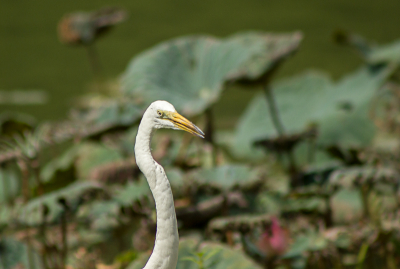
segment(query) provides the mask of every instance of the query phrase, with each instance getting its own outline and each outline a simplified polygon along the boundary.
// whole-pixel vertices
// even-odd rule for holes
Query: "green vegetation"
[[[152,101],[163,99],[172,102],[179,112],[189,117],[206,132],[206,138],[202,141],[184,133],[157,131],[152,144],[154,158],[164,166],[173,190],[181,238],[178,268],[379,268],[384,267],[392,269],[400,267],[399,165],[398,116],[400,112],[399,85],[400,66],[398,42],[376,48],[360,37],[346,33],[337,33],[337,41],[355,49],[365,62],[356,71],[336,81],[321,71],[308,71],[287,79],[275,80],[274,74],[301,46],[303,35],[299,32],[287,33],[244,32],[222,39],[204,35],[183,37],[166,41],[135,56],[119,80],[103,82],[98,91],[85,95],[71,111],[69,118],[58,122],[36,123],[28,117],[7,114],[0,117],[0,133],[2,140],[0,160],[0,266],[5,269],[22,267],[43,269],[80,268],[143,268],[154,242],[155,228],[154,204],[148,184],[135,163],[133,147],[141,114]],[[232,131],[221,130],[214,120],[216,103],[233,84],[248,90],[259,86],[265,90],[255,95]]]

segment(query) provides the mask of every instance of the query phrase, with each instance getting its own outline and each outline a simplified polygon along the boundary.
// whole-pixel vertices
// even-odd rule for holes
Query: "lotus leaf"
[[[221,166],[208,169],[199,169],[192,172],[187,177],[192,180],[194,183],[200,187],[206,186],[218,189],[222,191],[227,191],[232,189],[236,187],[245,188],[250,188],[256,185],[261,182],[261,178],[260,171],[256,169],[249,167],[245,165],[225,165]]]
[[[130,206],[134,203],[141,200],[146,197],[149,197],[151,194],[150,189],[147,182],[143,177],[139,182],[133,182],[129,181],[125,186],[117,191],[116,192],[113,196],[113,198],[116,202],[122,206]]]
[[[74,163],[76,158],[78,157],[80,145],[78,144],[73,146],[56,158],[53,159],[49,162],[41,169],[40,173],[40,177],[43,182],[49,182],[56,175],[57,171],[65,171],[72,167]]]
[[[332,173],[329,179],[329,183],[330,187],[335,188],[342,187],[349,188],[364,184],[374,184],[385,183],[390,184],[393,186],[398,186],[400,178],[398,173],[394,170],[390,168],[378,167],[380,168],[372,167],[365,166],[363,167],[358,167],[346,168],[338,170]]]
[[[39,197],[31,200],[23,207],[21,209],[18,215],[18,222],[24,225],[33,226],[39,225],[45,221],[48,223],[53,223],[57,222],[65,211],[61,201],[65,201],[69,211],[73,212],[77,210],[79,206],[84,200],[84,195],[95,192],[102,192],[103,188],[99,185],[91,182],[76,182],[64,188]],[[43,218],[43,212],[48,211]],[[49,210],[45,210],[46,207]]]
[[[367,113],[370,101],[392,70],[391,68],[374,68],[364,67],[336,83],[332,82],[327,76],[321,73],[309,72],[273,85],[273,89],[279,113],[286,131],[289,134],[300,133],[310,126],[314,125],[318,126],[317,144],[324,146],[337,145],[344,147],[357,147],[366,145],[373,139],[375,128]],[[254,97],[237,125],[233,151],[240,156],[257,157],[261,154],[252,147],[253,142],[262,138],[276,137],[277,133],[270,116],[265,96],[261,94]]]
[[[395,63],[399,64],[400,62],[400,41],[398,40],[394,42],[389,44],[377,47],[372,48],[368,54],[367,56],[367,60],[368,62],[373,64],[386,63]]]
[[[295,240],[288,251],[288,252],[283,255],[283,258],[294,258],[305,255],[308,251],[317,251],[325,249],[328,245],[328,240],[327,240],[321,235],[317,233],[313,232],[309,232],[305,235],[299,235]]]
[[[78,157],[76,162],[77,174],[78,178],[86,179],[90,178],[90,175],[93,169],[100,166],[114,161],[118,161],[123,159],[122,154],[117,150],[106,146],[101,144],[91,143],[84,143],[80,145]]]
[[[78,218],[89,219],[92,223],[91,227],[95,230],[100,231],[105,231],[109,230],[118,226],[118,221],[120,210],[120,206],[114,199],[109,201],[95,201],[89,204],[81,206],[77,214]]]
[[[130,96],[137,102],[141,102],[145,108],[153,101],[161,99],[171,102],[177,110],[188,116],[201,113],[209,106],[217,101],[222,91],[225,82],[243,79],[255,80],[270,71],[276,64],[296,50],[302,37],[298,32],[287,34],[271,34],[259,32],[237,34],[222,40],[208,36],[196,36],[177,38],[158,45],[135,57],[130,63],[123,76],[122,85],[122,90]]]
[[[6,167],[0,169],[0,205],[6,202],[10,201],[18,195],[20,194],[20,182],[18,174],[16,170],[15,170],[11,167],[8,168]]]
[[[205,242],[199,245],[198,241],[193,239],[181,239],[179,246],[179,253],[177,269],[196,269],[200,267],[192,260],[196,253],[203,253],[204,260],[203,263],[205,268],[224,269],[233,269],[237,268],[244,269],[257,269],[261,268],[259,265],[255,264],[252,260],[245,256],[245,254],[239,250],[232,249],[219,243],[215,243]],[[139,258],[130,264],[126,269],[139,269],[143,268],[148,259],[149,254],[141,254]]]
[[[0,253],[1,269],[10,269],[19,267],[18,264],[22,264],[24,268],[30,268],[31,265],[32,268],[39,269],[44,268],[41,262],[40,256],[31,248],[29,248],[24,244],[12,238],[8,237],[2,237],[0,240]],[[28,251],[30,252],[28,255]]]

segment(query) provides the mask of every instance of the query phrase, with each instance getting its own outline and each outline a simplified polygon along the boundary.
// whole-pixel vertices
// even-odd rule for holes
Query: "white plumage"
[[[187,131],[200,137],[204,138],[204,133],[192,123],[177,113],[173,105],[165,101],[155,101],[148,107],[143,116],[137,133],[135,145],[135,154],[137,165],[146,177],[155,201],[157,220],[157,229],[155,243],[153,251],[144,269],[175,269],[177,264],[178,256],[179,238],[173,196],[170,184],[162,166],[153,159],[150,146],[153,129],[167,128],[179,130],[179,129]]]

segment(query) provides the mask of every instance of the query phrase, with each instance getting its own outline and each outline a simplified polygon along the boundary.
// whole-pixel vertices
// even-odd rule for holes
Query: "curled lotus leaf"
[[[237,81],[241,79],[255,80],[267,73],[279,62],[298,49],[302,36],[299,32],[284,34],[274,34],[259,32],[245,32],[223,39],[207,36],[192,36],[179,38],[164,42],[148,50],[133,58],[123,76],[122,83],[122,90],[145,107],[153,101],[161,99],[171,102],[177,110],[189,116],[201,113],[209,106],[217,101],[223,89],[224,83],[228,81]]]
[[[344,148],[365,146],[371,142],[376,131],[373,122],[368,116],[369,106],[372,99],[394,69],[386,67],[364,67],[347,76],[336,83],[332,82],[327,75],[319,72],[310,72],[278,82],[272,86],[279,114],[287,135],[299,133],[312,126],[317,126],[317,144],[321,146],[328,146],[337,145]],[[278,133],[272,121],[266,98],[263,94],[258,94],[250,103],[237,125],[235,138],[233,144],[235,153],[239,156],[258,157],[263,156],[253,146],[254,142],[261,139],[277,137]]]
[[[90,182],[76,182],[66,187],[33,199],[31,200],[19,210],[17,218],[18,223],[28,226],[36,226],[42,224],[43,222],[52,223],[57,223],[65,212],[75,212],[84,201],[90,198],[91,195],[101,192],[105,190],[98,184]]]

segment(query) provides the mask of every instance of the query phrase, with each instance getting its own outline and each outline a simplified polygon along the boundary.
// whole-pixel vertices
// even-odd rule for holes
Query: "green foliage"
[[[16,268],[20,262],[25,268],[43,268],[36,264],[37,254],[29,261],[29,252],[40,253],[47,268],[99,268],[114,261],[110,268],[142,269],[148,260],[156,231],[152,193],[135,160],[134,145],[140,117],[149,102],[162,99],[170,101],[182,115],[189,117],[210,136],[204,140],[168,131],[154,134],[151,146],[154,159],[164,166],[174,195],[180,236],[178,269],[275,268],[315,268],[322,264],[337,268],[366,265],[370,258],[385,259],[388,269],[400,265],[396,255],[400,249],[399,183],[398,122],[400,103],[398,95],[399,42],[386,46],[374,47],[359,36],[340,36],[341,42],[358,47],[367,64],[336,82],[320,71],[311,71],[272,83],[273,75],[278,66],[298,49],[302,37],[300,33],[274,34],[259,32],[244,32],[225,38],[205,36],[189,36],[166,41],[134,57],[123,75],[121,82],[98,85],[102,92],[87,94],[72,111],[69,120],[35,126],[34,121],[14,120],[0,115],[0,134],[5,142],[0,158],[0,231],[5,234],[0,241],[0,264],[5,268]],[[241,117],[235,130],[220,130],[209,113],[227,85],[235,83],[246,89],[255,85],[263,86],[265,92],[256,94]],[[261,152],[260,145],[275,154]],[[51,260],[58,260],[56,265],[46,264]],[[342,161],[332,161],[334,156]]]
[[[245,165],[226,165],[208,169],[202,169],[196,170],[192,172],[188,175],[189,179],[193,181],[196,185],[200,187],[205,187],[203,186],[214,188],[223,191],[227,191],[235,188],[244,189],[253,187],[257,185],[262,179],[260,171],[256,169],[249,167]]]
[[[145,107],[155,100],[166,100],[174,104],[175,108],[185,115],[195,115],[200,113],[218,100],[225,83],[242,79],[255,80],[267,73],[278,63],[297,49],[301,39],[301,33],[296,33],[276,35],[259,32],[251,32],[235,35],[225,39],[219,39],[208,36],[196,36],[180,38],[165,42],[135,57],[131,62],[123,77],[122,86],[124,92],[133,97],[136,102],[142,103]]]
[[[209,269],[224,269],[222,268],[232,269],[236,268],[251,269],[262,268],[257,265],[247,257],[239,250],[235,250],[218,243],[205,242],[199,245],[199,241],[192,239],[180,240],[179,249],[179,253],[177,269],[202,269],[200,268]],[[128,266],[127,269],[139,269],[143,268],[148,258],[148,254],[142,255],[135,261]]]
[[[311,72],[277,83],[273,87],[280,116],[288,134],[293,134],[301,132],[311,126],[318,126],[317,144],[322,146],[359,147],[368,145],[372,140],[376,131],[372,122],[368,117],[368,106],[379,88],[390,73],[390,69],[384,68],[373,69],[364,67],[334,84],[325,74]],[[257,139],[268,137],[275,137],[277,133],[272,121],[265,97],[260,94],[253,99],[237,125],[234,145],[235,153],[242,156],[251,157],[257,156],[252,145]]]
[[[129,182],[124,186],[120,189],[116,191],[113,197],[114,198],[116,202],[122,206],[128,206],[133,204],[134,202],[142,200],[144,198],[149,196],[151,192],[147,182],[143,179],[142,179],[138,182]]]
[[[76,182],[64,188],[39,197],[31,200],[24,206],[23,206],[18,214],[18,221],[21,225],[28,226],[38,226],[44,222],[51,223],[59,222],[62,215],[68,211],[71,212],[75,212],[84,201],[86,196],[95,194],[97,192],[102,192],[103,188],[98,184],[91,182]]]
[[[35,268],[39,269],[43,267],[40,261],[40,257],[36,251],[32,247],[28,247],[27,245],[12,238],[8,237],[2,237],[0,240],[0,264],[3,269],[9,269],[16,268],[17,265],[22,264],[26,268]]]

